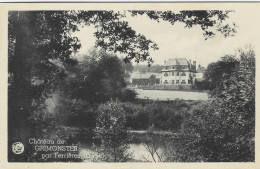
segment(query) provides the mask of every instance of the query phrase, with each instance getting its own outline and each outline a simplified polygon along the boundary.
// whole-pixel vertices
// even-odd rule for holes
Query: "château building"
[[[169,59],[169,60],[164,62],[164,66],[162,70],[161,69],[162,77],[162,84],[166,84],[177,85],[181,84],[184,85],[190,85],[194,84],[196,76],[196,61],[192,61],[194,62],[192,64],[191,61],[184,58],[178,58],[174,59]]]
[[[177,58],[173,59],[170,59],[164,62],[163,69],[162,67],[161,73],[144,73],[136,72],[132,73],[131,77],[130,78],[130,84],[141,87],[142,86],[146,86],[150,89],[154,89],[163,90],[163,89],[170,90],[189,90],[194,89],[194,84],[197,82],[203,81],[204,77],[205,68],[200,65],[196,66],[196,61],[191,62],[191,60],[187,60],[186,58]]]

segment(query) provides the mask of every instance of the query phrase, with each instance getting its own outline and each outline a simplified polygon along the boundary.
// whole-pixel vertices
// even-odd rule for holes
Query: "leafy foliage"
[[[228,161],[238,162],[245,161],[254,161],[255,154],[254,156],[255,122],[255,55],[253,50],[249,49],[248,51],[241,51],[238,65],[235,71],[232,72],[227,79],[223,79],[222,84],[224,88],[214,95],[212,101],[206,104],[195,106],[191,111],[191,115],[185,119],[181,132],[173,137],[171,138],[176,141],[172,145],[172,149],[178,150],[175,154],[178,158],[179,161],[209,161],[213,162],[223,161],[227,162]]]
[[[177,12],[169,11],[136,11],[134,10],[129,12],[133,13],[132,14],[132,16],[141,15],[147,15],[150,19],[155,20],[159,22],[162,20],[169,22],[173,25],[177,22],[181,22],[185,24],[185,27],[190,28],[197,25],[201,27],[201,28],[204,32],[203,34],[205,37],[207,39],[214,36],[216,31],[221,32],[225,37],[229,36],[233,36],[236,32],[235,28],[236,26],[234,22],[232,25],[222,23],[228,18],[228,14],[233,11],[208,10],[207,11],[203,10],[185,10]],[[215,31],[211,29],[209,29],[214,27],[216,27]]]
[[[25,140],[32,134],[35,138],[40,133],[33,130],[36,125],[42,124],[41,112],[43,112],[44,102],[55,89],[55,80],[64,77],[64,70],[61,64],[75,64],[74,60],[70,58],[72,51],[77,50],[80,46],[77,40],[70,36],[70,32],[76,30],[74,22],[70,22],[74,17],[73,13],[66,11],[59,11],[55,12],[51,11],[11,11],[9,14],[9,24],[8,22],[9,36],[8,70],[9,76],[8,101],[9,112],[8,113],[8,125],[9,143],[19,140],[25,143],[29,141]],[[29,160],[25,155],[17,159],[19,161]],[[23,129],[23,131],[16,130],[18,129],[16,128]]]
[[[255,54],[251,47],[246,50],[248,51],[240,51],[240,59],[239,66],[229,79],[224,79],[224,89],[221,94],[222,97],[216,97],[216,103],[218,107],[218,116],[222,119],[226,119],[222,123],[225,129],[231,140],[232,141],[224,145],[227,151],[226,155],[227,159],[232,159],[235,161],[253,161],[254,157],[254,149],[255,127]]]
[[[86,56],[79,64],[78,68],[74,68],[70,71],[70,75],[67,79],[68,84],[67,88],[70,90],[69,94],[72,98],[85,100],[90,103],[95,103],[95,104],[108,101],[108,100],[118,98],[124,101],[134,100],[136,95],[135,93],[128,89],[125,89],[126,85],[125,79],[127,76],[127,70],[131,69],[125,65],[125,63],[116,56],[108,54],[104,52],[100,51],[95,54],[99,57],[98,58],[92,57],[96,55]]]
[[[149,49],[158,50],[157,44],[152,41],[141,34],[139,34],[129,26],[127,21],[123,20],[125,14],[119,12],[109,11],[79,11],[79,18],[83,20],[87,25],[94,24],[97,30],[94,34],[97,38],[96,45],[102,47],[106,51],[125,53],[127,55],[124,60],[127,63],[134,58],[137,63],[141,61],[148,61],[149,65],[152,61],[153,62],[151,57],[149,57]]]
[[[128,152],[129,146],[129,142],[131,138],[129,131],[126,127],[126,119],[125,112],[121,105],[116,101],[110,101],[105,104],[101,104],[98,109],[98,115],[97,122],[95,130],[96,134],[96,137],[101,140],[101,145],[98,147],[96,147],[96,150],[99,154],[99,158],[95,158],[102,161],[111,162],[122,162],[127,161],[131,157],[131,153]]]
[[[224,89],[224,79],[228,79],[231,78],[232,74],[236,71],[239,64],[239,60],[234,56],[224,56],[219,61],[209,64],[205,72],[205,82],[207,86],[208,84],[208,89],[210,90],[210,94],[213,96],[217,95],[220,96],[220,94]]]
[[[187,111],[188,112],[192,106],[192,105],[200,103],[202,101],[194,101],[174,100],[176,101],[164,102],[156,101],[148,103],[139,103],[135,102],[133,103],[129,102],[125,102],[121,103],[123,108],[126,113],[127,122],[127,126],[134,130],[145,130],[149,129],[149,127],[153,126],[155,130],[173,131],[176,132],[180,130],[181,128],[182,123],[188,115]]]
[[[125,88],[127,89],[122,89],[122,90],[119,96],[119,100],[121,100],[123,102],[132,102],[136,101],[137,92],[133,90],[129,89]]]
[[[153,126],[158,129],[175,131],[179,129],[180,129],[184,115],[185,117],[186,108],[182,107],[178,107],[178,105],[177,104],[173,104],[172,106],[166,103],[167,104],[163,104],[155,103],[154,104],[150,104],[145,107],[145,111],[149,113],[149,126]]]

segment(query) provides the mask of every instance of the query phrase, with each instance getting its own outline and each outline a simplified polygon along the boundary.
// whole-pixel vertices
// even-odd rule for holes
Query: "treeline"
[[[163,68],[163,66],[161,65],[154,65],[148,66],[146,65],[136,64],[133,69],[133,72],[137,72],[137,71],[141,73],[161,73],[161,71]]]

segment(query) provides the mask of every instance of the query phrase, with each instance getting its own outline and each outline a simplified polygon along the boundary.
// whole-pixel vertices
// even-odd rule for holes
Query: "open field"
[[[208,94],[204,92],[196,92],[182,91],[178,91],[160,90],[150,90],[136,89],[134,90],[138,93],[137,97],[141,99],[159,100],[172,100],[176,99],[191,100],[208,100]]]

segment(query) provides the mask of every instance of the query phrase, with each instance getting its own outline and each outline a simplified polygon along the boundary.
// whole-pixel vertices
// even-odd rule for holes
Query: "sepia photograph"
[[[256,107],[255,103],[256,71],[256,38],[259,33],[259,20],[256,10],[244,10],[237,7],[226,9],[217,6],[213,8],[186,8],[184,3],[182,8],[171,8],[176,3],[168,4],[158,3],[149,8],[142,8],[142,5],[135,9],[133,4],[128,8],[109,8],[47,9],[7,9],[6,22],[8,43],[7,60],[8,81],[7,88],[7,155],[8,163],[20,162],[105,163],[165,163],[256,162]],[[161,4],[166,8],[155,8]],[[107,6],[106,2],[100,5]]]

